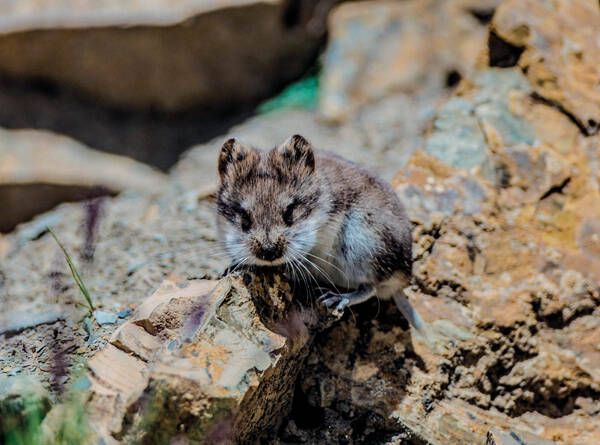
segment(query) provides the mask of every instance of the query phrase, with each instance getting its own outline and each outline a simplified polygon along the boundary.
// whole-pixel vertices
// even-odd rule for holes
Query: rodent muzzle
[[[279,243],[268,242],[264,242],[257,247],[253,253],[259,259],[266,261],[275,261],[283,256],[283,246]]]

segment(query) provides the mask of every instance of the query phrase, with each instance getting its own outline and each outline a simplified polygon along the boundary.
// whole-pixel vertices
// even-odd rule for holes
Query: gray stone
[[[448,100],[438,111],[432,132],[425,144],[425,150],[449,165],[460,167],[470,167],[484,163],[490,154],[475,113],[475,108],[471,102],[459,97]]]
[[[94,313],[95,318],[97,322],[100,326],[108,324],[113,324],[117,321],[118,317],[117,315],[112,313],[106,312],[107,311],[96,310]]]
[[[13,312],[10,314],[10,318],[3,321],[4,325],[0,325],[0,335],[14,335],[27,329],[33,328],[40,325],[47,324],[51,324],[61,320],[65,319],[66,315],[62,312],[58,310],[51,309],[46,312],[38,313],[27,311],[17,312]]]

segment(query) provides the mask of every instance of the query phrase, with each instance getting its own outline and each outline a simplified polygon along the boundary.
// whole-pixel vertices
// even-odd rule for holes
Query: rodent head
[[[294,135],[269,152],[260,151],[245,145],[236,139],[230,139],[224,143],[219,154],[218,163],[219,183],[216,202],[217,206],[219,234],[225,248],[235,264],[272,265],[283,264],[301,256],[315,244],[317,231],[326,217],[326,212],[321,204],[322,194],[318,179],[315,174],[315,159],[312,145],[300,135]]]

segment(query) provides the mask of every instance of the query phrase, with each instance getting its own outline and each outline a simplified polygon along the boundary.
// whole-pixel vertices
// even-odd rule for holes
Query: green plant
[[[95,309],[93,305],[91,297],[88,290],[86,286],[71,258],[68,252],[53,231],[48,226],[47,229],[52,236],[55,240],[61,249],[64,255],[70,269],[72,275],[76,283],[84,297],[91,312],[93,312]]]

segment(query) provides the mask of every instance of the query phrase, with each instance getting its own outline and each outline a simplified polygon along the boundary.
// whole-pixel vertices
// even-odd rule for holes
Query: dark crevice
[[[495,12],[495,8],[472,8],[467,11],[481,24],[485,25],[489,24],[491,21]]]
[[[548,99],[542,96],[536,92],[531,92],[531,98],[535,101],[547,105],[556,109],[562,113],[569,118],[570,121],[576,125],[584,136],[591,136],[597,133],[600,127],[593,128],[590,130],[572,113],[564,108],[563,105],[558,102]],[[591,123],[595,123],[592,119]],[[589,120],[588,124],[591,122]],[[589,126],[593,127],[592,125]]]
[[[459,71],[455,70],[449,70],[446,75],[445,84],[447,88],[452,88],[456,86],[461,80],[462,76]]]
[[[495,168],[496,181],[499,187],[504,188],[509,188],[511,179],[511,174],[507,165],[503,164],[498,164]]]
[[[420,288],[423,293],[436,297],[443,296],[450,298],[464,306],[468,306],[469,300],[467,293],[467,289],[460,283],[447,279],[442,279],[431,282],[419,279],[415,276],[415,282]]]
[[[503,409],[499,406],[495,407],[511,417],[517,417],[527,412],[536,412],[552,418],[558,418],[572,413],[577,408],[576,401],[580,397],[600,401],[600,392],[585,383],[579,382],[575,384],[567,379],[549,379],[542,376],[532,376],[525,386],[528,392],[533,394],[532,398],[522,394],[523,386],[508,386],[502,384],[502,378],[510,374],[517,364],[534,358],[538,353],[535,346],[523,340],[524,329],[534,335],[537,330],[524,326],[517,329],[513,328],[499,329],[503,337],[488,344],[477,347],[470,346],[468,350],[459,349],[449,362],[440,364],[441,371],[448,375],[448,379],[437,387],[424,388],[430,392],[428,403],[445,397],[448,390],[455,384],[460,381],[461,375],[456,370],[460,366],[470,369],[479,367],[480,359],[491,354],[499,357],[484,370],[484,374],[489,383],[487,390],[480,380],[475,387],[479,392],[490,396],[490,407],[497,398],[509,395],[509,399],[513,402]],[[476,399],[466,401],[480,406]],[[581,316],[585,311],[580,311],[577,316]],[[499,327],[490,326],[491,330]],[[511,357],[507,361],[504,357]]]
[[[592,299],[591,295],[589,300],[583,300],[580,305],[567,316],[564,315],[563,310],[558,310],[551,313],[543,313],[542,308],[542,302],[539,298],[535,298],[530,302],[537,321],[544,324],[551,329],[563,329],[566,327],[576,319],[588,315],[592,314],[600,303]]]
[[[497,67],[504,68],[516,66],[525,47],[521,46],[516,46],[502,39],[495,31],[491,30],[488,39],[489,65],[492,67]]]
[[[600,392],[584,384],[573,389],[569,389],[569,382],[553,379],[549,382],[543,378],[542,381],[529,382],[526,386],[535,396],[533,401],[527,401],[520,398],[507,414],[513,417],[517,417],[529,412],[537,412],[543,415],[553,418],[558,418],[572,414],[576,407],[576,400],[579,398],[588,398],[596,401],[600,400]],[[506,388],[505,391],[510,391],[515,390],[518,388]]]
[[[297,382],[295,389],[291,411],[288,417],[295,422],[298,427],[304,429],[310,429],[318,427],[321,423],[323,418],[323,408],[312,406],[309,401],[307,395],[302,390],[299,384]]]
[[[284,9],[283,14],[282,21],[286,29],[290,29],[295,27],[299,25],[301,18],[301,9],[302,3],[298,0],[289,0],[286,5]]]
[[[477,381],[476,388],[480,393],[490,395],[489,409],[498,398],[507,398],[511,402],[505,407],[494,405],[499,410],[512,417],[517,417],[529,412],[536,412],[552,418],[557,418],[571,414],[576,408],[576,401],[579,397],[588,398],[596,401],[600,401],[600,392],[583,382],[575,382],[565,378],[550,378],[543,375],[530,375],[525,382],[515,386],[502,384],[503,377],[509,375],[518,363],[535,358],[538,352],[535,346],[527,341],[528,333],[532,336],[536,334],[538,329],[536,326],[506,327],[502,328],[492,325],[486,325],[486,330],[496,330],[502,334],[502,338],[486,345],[481,349],[459,350],[444,370],[449,376],[447,386],[440,388],[446,391],[454,383],[460,381],[460,375],[456,375],[456,368],[460,365],[470,369],[478,368],[480,359],[489,355],[498,357],[483,370],[487,382],[487,390],[482,380]],[[562,329],[576,318],[593,312],[594,307],[585,306],[565,320],[560,312],[546,316],[540,316],[541,301],[537,300],[531,303],[539,322],[551,328]],[[480,402],[475,399],[466,401],[481,407]],[[527,389],[527,396],[523,392],[523,388]]]
[[[561,183],[557,185],[552,187],[543,194],[540,198],[540,200],[543,200],[554,194],[563,194],[565,187],[570,183],[571,179],[572,178],[568,177]]]

